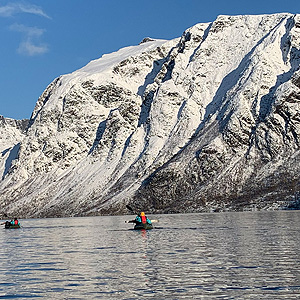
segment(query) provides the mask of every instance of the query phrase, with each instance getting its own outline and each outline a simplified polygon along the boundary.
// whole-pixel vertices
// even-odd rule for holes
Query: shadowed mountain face
[[[2,157],[3,174],[0,186],[0,205],[2,211],[24,217],[72,216],[128,213],[125,206],[128,202],[134,209],[157,213],[261,209],[295,208],[298,204],[300,164],[299,150],[300,134],[300,16],[288,14],[253,16],[220,16],[212,23],[198,24],[186,30],[180,38],[169,41],[149,39],[137,46],[124,48],[91,62],[83,68],[71,74],[62,76],[53,81],[40,97],[33,112],[26,132],[13,143]]]

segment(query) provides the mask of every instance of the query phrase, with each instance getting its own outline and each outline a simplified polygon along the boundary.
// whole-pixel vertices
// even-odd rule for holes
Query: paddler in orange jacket
[[[151,220],[147,218],[144,212],[141,212],[140,215],[139,215],[135,218],[134,223],[139,224],[152,224]]]

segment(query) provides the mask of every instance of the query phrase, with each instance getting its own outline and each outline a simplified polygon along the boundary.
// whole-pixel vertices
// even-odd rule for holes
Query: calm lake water
[[[131,220],[132,216],[21,220],[23,228],[12,230],[2,229],[0,253],[0,299],[30,299],[34,298],[53,299],[230,299],[300,299],[300,211],[275,211],[271,212],[259,212],[162,215],[148,216],[153,219],[159,219],[155,229],[145,232],[132,230],[132,224],[125,224],[124,220]]]

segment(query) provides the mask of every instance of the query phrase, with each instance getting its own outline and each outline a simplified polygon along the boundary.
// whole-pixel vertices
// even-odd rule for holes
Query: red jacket
[[[145,224],[146,224],[147,218],[146,220],[146,216],[141,216],[142,223]]]

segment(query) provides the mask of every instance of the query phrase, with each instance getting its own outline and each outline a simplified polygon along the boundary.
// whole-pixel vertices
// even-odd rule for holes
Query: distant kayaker
[[[16,228],[20,227],[20,223],[17,218],[13,218],[15,219],[11,219],[11,221],[7,221],[3,223],[1,223],[1,225],[5,225],[5,228]]]
[[[146,230],[153,229],[152,221],[146,217],[145,213],[144,212],[140,212],[142,213],[138,214],[134,220],[126,221],[124,222],[127,223],[135,223],[134,229],[137,230]],[[155,221],[157,221],[156,219]]]
[[[147,217],[146,216],[144,212],[141,212],[140,214],[136,216],[135,220],[129,221],[131,223],[136,223],[137,225],[142,224],[150,224],[150,225],[152,224],[151,220]]]
[[[20,225],[20,224],[17,218],[14,218],[14,220],[11,220],[11,224],[14,225]]]

